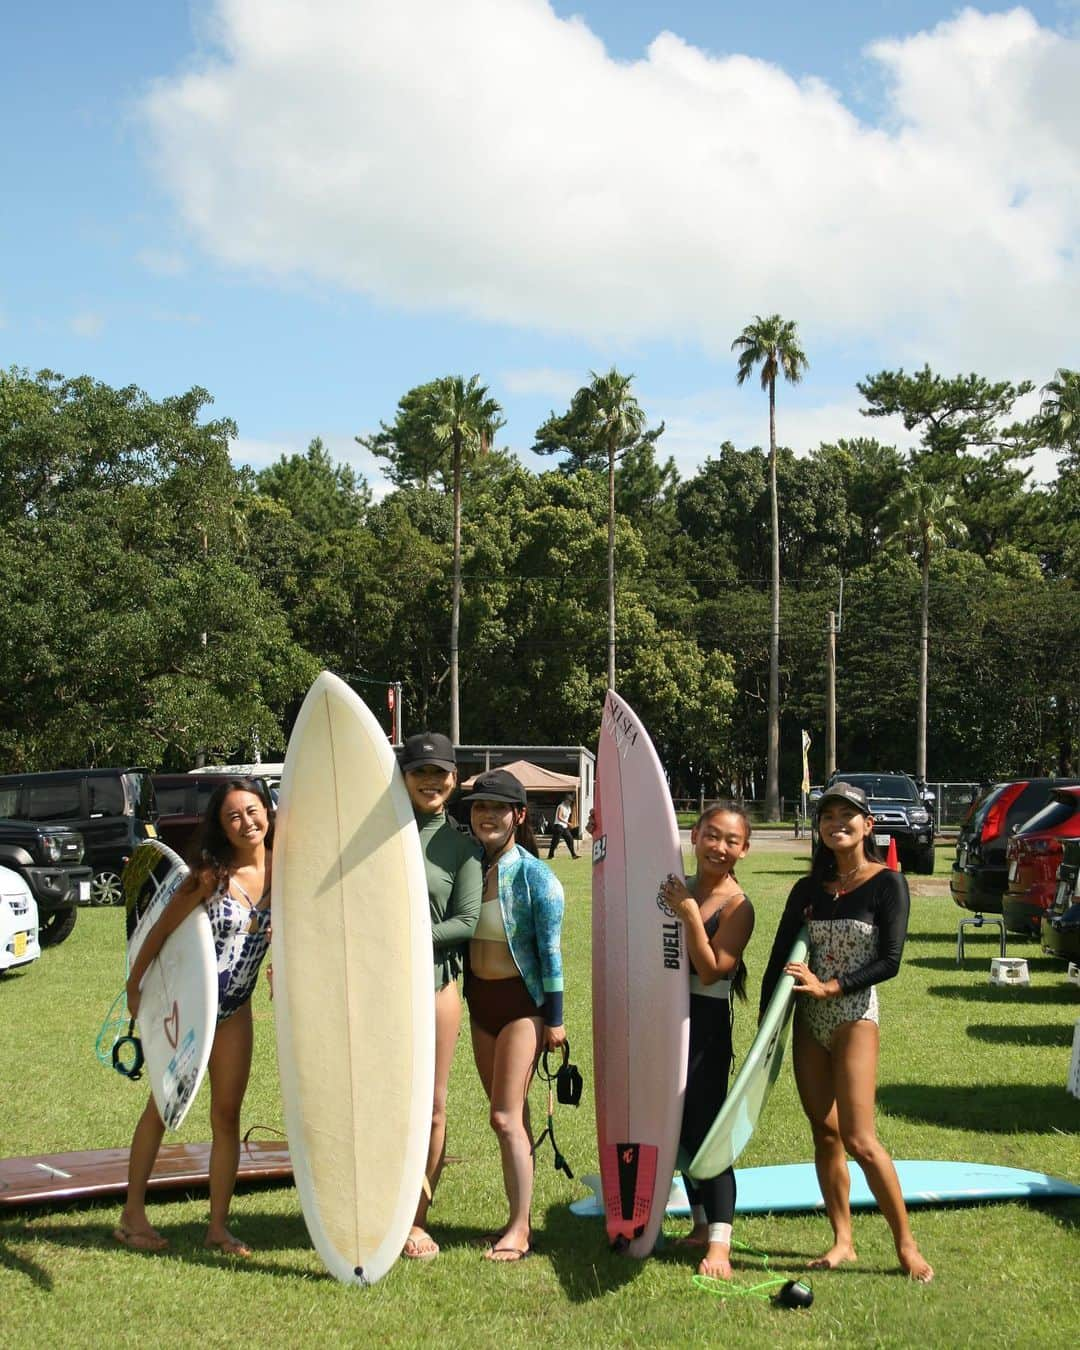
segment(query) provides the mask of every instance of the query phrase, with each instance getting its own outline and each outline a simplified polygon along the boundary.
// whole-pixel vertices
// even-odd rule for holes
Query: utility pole
[[[826,732],[825,763],[826,779],[836,771],[836,611],[828,611],[828,620],[826,650],[826,697],[825,718]]]

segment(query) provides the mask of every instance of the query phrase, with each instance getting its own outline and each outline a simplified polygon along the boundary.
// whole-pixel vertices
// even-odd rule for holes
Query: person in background
[[[412,1260],[431,1260],[439,1254],[439,1247],[426,1230],[427,1218],[445,1161],[446,1149],[448,1083],[462,1016],[456,976],[462,971],[462,952],[472,935],[479,917],[482,880],[480,851],[474,840],[457,830],[446,814],[446,805],[458,782],[455,749],[446,735],[425,731],[412,736],[404,743],[400,763],[419,830],[428,886],[433,942],[436,1022],[435,1083],[431,1128],[424,1186],[402,1255]]]
[[[578,855],[575,849],[573,835],[570,828],[573,804],[573,798],[567,794],[556,807],[554,823],[552,824],[548,856],[549,861],[555,855],[556,849],[560,840],[565,843],[572,858],[577,859]]]

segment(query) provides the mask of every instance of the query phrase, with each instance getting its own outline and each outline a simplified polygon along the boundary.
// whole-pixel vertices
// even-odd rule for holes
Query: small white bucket
[[[1022,958],[997,957],[991,960],[990,974],[989,981],[991,985],[1006,986],[1030,986],[1030,977],[1027,960]]]
[[[1075,1023],[1071,1062],[1067,1086],[1067,1092],[1075,1098],[1080,1099],[1080,1019]]]
[[[1074,984],[1080,985],[1080,964],[1072,962],[1068,964],[1067,979]]]

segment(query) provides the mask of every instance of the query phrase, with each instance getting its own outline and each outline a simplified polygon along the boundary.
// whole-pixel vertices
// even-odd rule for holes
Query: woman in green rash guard
[[[462,950],[474,933],[480,913],[482,885],[481,850],[470,837],[458,831],[447,817],[444,808],[457,783],[456,759],[452,742],[440,733],[422,732],[406,740],[400,763],[416,816],[425,861],[433,936],[436,1025],[435,1082],[432,1123],[426,1167],[426,1185],[419,1199],[414,1223],[403,1249],[403,1256],[419,1261],[435,1258],[440,1250],[426,1230],[427,1216],[445,1159],[448,1079],[461,1022],[461,1005],[456,981],[462,969]]]

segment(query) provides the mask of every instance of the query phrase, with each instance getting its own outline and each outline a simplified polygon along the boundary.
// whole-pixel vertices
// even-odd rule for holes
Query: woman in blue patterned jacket
[[[560,943],[564,900],[561,884],[539,857],[527,816],[525,790],[519,781],[503,769],[478,776],[469,794],[471,831],[484,849],[485,876],[480,919],[469,947],[464,992],[469,1006],[474,1059],[490,1104],[490,1122],[499,1144],[510,1218],[485,1253],[487,1260],[515,1263],[530,1254],[533,1160],[527,1096],[541,1051],[558,1049],[567,1041],[563,1021],[563,979]]]

